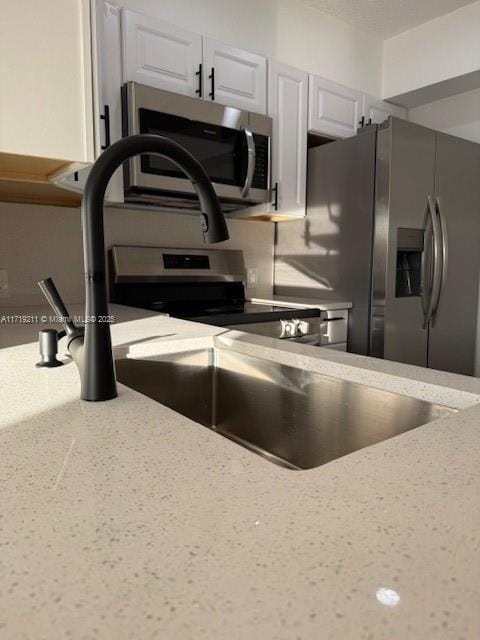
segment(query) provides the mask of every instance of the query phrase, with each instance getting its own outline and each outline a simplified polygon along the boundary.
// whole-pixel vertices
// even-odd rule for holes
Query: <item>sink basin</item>
[[[152,398],[199,423],[208,427],[279,464],[292,469],[309,469],[323,464],[367,446],[372,445],[452,413],[454,409],[313,372],[238,353],[229,349],[217,348],[178,353],[145,359],[124,358],[116,361],[117,377],[120,382]]]

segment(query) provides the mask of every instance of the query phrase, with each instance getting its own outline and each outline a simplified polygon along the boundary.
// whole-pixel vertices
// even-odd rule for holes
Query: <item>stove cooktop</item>
[[[299,318],[306,318],[319,317],[321,312],[317,309],[294,309],[286,307],[271,305],[265,305],[246,302],[242,305],[238,305],[234,307],[220,308],[211,308],[197,315],[188,315],[183,317],[194,321],[217,326],[225,326],[265,322],[269,322]]]
[[[171,316],[217,326],[224,326],[260,322],[276,321],[284,319],[320,317],[320,311],[314,308],[308,309],[296,309],[277,305],[253,303],[247,301],[227,304],[220,304],[216,301],[211,303],[194,304],[183,301],[175,303],[160,301],[154,301],[133,305],[167,314]]]

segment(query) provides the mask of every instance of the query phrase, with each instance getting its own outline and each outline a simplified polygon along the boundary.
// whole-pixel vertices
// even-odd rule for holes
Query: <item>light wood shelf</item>
[[[80,195],[61,188],[51,182],[51,177],[67,171],[73,171],[80,168],[78,164],[57,159],[18,155],[6,153],[0,153],[0,201],[73,207],[79,207],[81,200]]]

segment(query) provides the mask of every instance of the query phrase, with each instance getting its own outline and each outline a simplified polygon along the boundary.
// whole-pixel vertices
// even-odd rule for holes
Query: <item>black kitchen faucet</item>
[[[52,280],[48,278],[39,282],[40,287],[56,314],[61,317],[68,341],[68,350],[79,370],[81,381],[81,399],[92,401],[103,401],[117,397],[115,372],[112,349],[110,327],[108,320],[108,308],[105,263],[104,219],[103,210],[106,189],[113,172],[128,158],[142,154],[158,155],[173,162],[185,173],[192,183],[200,200],[201,224],[205,242],[214,243],[228,239],[228,233],[223,213],[210,179],[198,161],[183,147],[169,138],[150,134],[141,134],[123,138],[106,149],[93,165],[87,179],[82,202],[82,216],[86,295],[85,318],[85,327],[79,328],[74,325]]]

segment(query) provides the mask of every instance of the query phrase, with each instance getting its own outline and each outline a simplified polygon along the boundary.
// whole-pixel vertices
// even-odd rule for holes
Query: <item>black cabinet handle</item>
[[[211,81],[211,90],[209,94],[212,100],[215,100],[215,70],[212,66],[211,70],[211,74],[208,76]]]
[[[358,123],[360,126],[360,128],[363,128],[365,125],[365,118],[363,115],[362,117]]]
[[[275,182],[275,184],[273,188],[272,187],[272,192],[274,195],[274,201],[272,202],[272,206],[276,212],[278,209],[278,182]]]
[[[100,114],[100,120],[104,120],[105,132],[105,144],[100,146],[103,151],[104,150],[109,147],[111,143],[110,132],[110,124],[109,105],[104,105],[104,114]]]
[[[201,99],[203,96],[203,88],[202,67],[202,63],[200,63],[199,66],[198,70],[195,75],[199,77],[198,84],[198,90],[197,88],[195,92]]]
[[[79,176],[78,171],[76,172],[74,172],[74,181],[77,182],[79,181]]]

